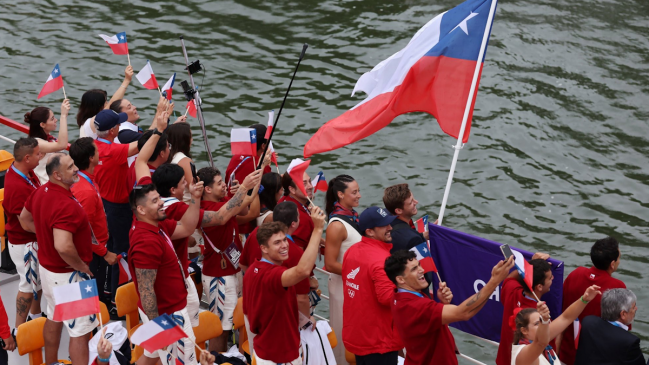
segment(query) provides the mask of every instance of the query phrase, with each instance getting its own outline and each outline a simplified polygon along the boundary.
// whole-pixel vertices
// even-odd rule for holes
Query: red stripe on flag
[[[123,43],[113,44],[108,43],[112,51],[117,55],[124,55],[128,54],[128,45],[127,43]]]
[[[249,142],[231,142],[231,146],[232,154],[235,155],[246,155],[244,156],[256,155],[256,151],[254,147],[257,144],[253,144],[248,141]]]
[[[64,86],[62,76],[59,76],[49,81],[44,85],[37,98],[38,99],[60,89]]]
[[[144,341],[139,345],[148,351],[152,353],[159,349],[160,349],[181,339],[187,336],[179,326],[175,326],[171,328],[158,333],[148,339]]]
[[[156,79],[154,74],[151,74],[151,77],[143,86],[148,89],[157,89],[159,86]]]
[[[77,318],[88,315],[97,314],[100,310],[99,300],[98,296],[65,303],[57,304],[54,309],[53,320],[58,322]]]

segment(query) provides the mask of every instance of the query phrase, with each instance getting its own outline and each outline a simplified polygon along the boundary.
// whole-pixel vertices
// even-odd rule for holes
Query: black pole
[[[305,43],[304,45],[297,64],[290,82],[285,94],[284,98],[276,118],[270,135],[268,139],[267,144],[261,157],[258,164],[257,169],[260,169],[270,144],[273,135],[277,128],[278,121],[285,103],[288,96],[293,82],[297,71],[308,47],[308,44]]]

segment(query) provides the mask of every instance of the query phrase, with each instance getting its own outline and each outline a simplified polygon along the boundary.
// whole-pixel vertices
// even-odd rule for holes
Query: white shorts
[[[204,292],[207,298],[208,307],[211,312],[217,314],[219,317],[224,331],[230,331],[233,327],[233,314],[239,297],[241,297],[242,289],[242,276],[240,271],[236,274],[223,277],[214,277],[208,276],[203,273],[202,277],[202,281]]]
[[[183,361],[185,365],[197,365],[197,361],[194,344],[195,338],[187,309],[182,309],[184,310],[174,312],[170,316],[182,327],[184,332],[188,335],[191,341],[186,338],[179,340],[174,344],[167,347],[168,351],[170,352],[179,359]],[[161,349],[152,354],[146,350],[144,350],[144,356],[151,358],[159,358],[163,365],[174,365],[175,363],[167,351]],[[143,323],[148,323],[149,319],[143,311],[138,308],[141,319]]]
[[[23,245],[14,245],[9,242],[9,252],[11,259],[15,265],[20,278],[19,283],[18,291],[22,293],[36,293],[42,289],[41,284],[41,280],[39,270],[39,263],[37,254],[38,248],[37,242],[30,242]]]
[[[259,365],[277,365],[277,363],[268,360],[264,360],[258,357],[256,357],[256,364]],[[283,365],[302,365],[303,362],[301,356],[296,359],[290,362],[280,363]]]
[[[185,280],[187,288],[187,306],[186,306],[192,327],[197,327],[199,324],[199,315],[200,301],[194,281],[191,276],[187,276]]]
[[[44,298],[47,302],[47,314],[50,320],[53,316],[55,304],[54,302],[53,289],[55,287],[88,280],[87,275],[76,271],[65,273],[57,273],[51,272],[40,265],[40,273]],[[80,337],[87,334],[100,325],[96,313],[95,315],[85,316],[70,320],[63,321],[70,337]]]
[[[244,320],[245,326],[247,333],[248,338],[249,350],[251,356],[254,355],[254,339],[256,336],[256,334],[251,332],[250,327],[249,321],[247,315],[244,314]]]

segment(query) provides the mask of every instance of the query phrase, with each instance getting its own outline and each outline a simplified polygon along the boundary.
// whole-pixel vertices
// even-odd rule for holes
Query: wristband
[[[549,318],[546,322],[543,317],[540,317],[541,323],[544,324],[548,324],[550,323],[550,319]]]
[[[111,359],[112,352],[111,352],[108,357],[108,358],[105,359],[101,358],[98,354],[97,359],[97,361],[100,362],[105,363],[109,363],[110,357]]]
[[[163,136],[162,135],[163,133],[161,132],[156,128],[154,129],[153,130],[153,135]]]
[[[582,295],[580,298],[581,302],[585,303],[583,304],[587,304],[590,302],[585,300],[584,299]]]

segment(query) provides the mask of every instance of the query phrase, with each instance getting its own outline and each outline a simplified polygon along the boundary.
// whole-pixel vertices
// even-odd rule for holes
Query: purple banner
[[[429,223],[431,252],[441,277],[447,284],[452,291],[454,296],[452,303],[458,305],[481,289],[490,278],[492,269],[503,257],[500,247],[502,244]],[[451,324],[451,326],[473,335],[499,342],[503,312],[503,307],[500,294],[501,286],[499,286],[481,311],[470,320]],[[562,261],[550,259],[554,277],[550,292],[543,296],[541,300],[546,301],[553,318],[561,314],[564,266]],[[526,260],[531,259],[533,253],[511,246],[512,249],[520,252]],[[433,283],[435,292],[439,286],[438,281],[434,279]]]

